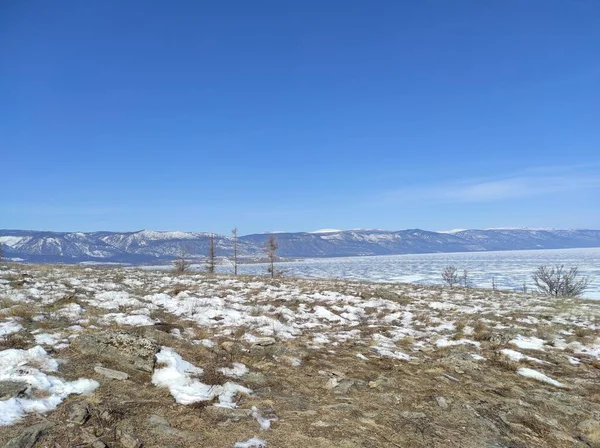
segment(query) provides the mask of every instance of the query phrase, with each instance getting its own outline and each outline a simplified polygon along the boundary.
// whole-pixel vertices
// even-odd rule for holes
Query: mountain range
[[[457,230],[445,232],[437,232],[413,229],[395,231],[375,230],[338,230],[326,229],[318,232],[265,233],[240,236],[238,240],[238,253],[245,258],[258,258],[264,256],[263,247],[270,236],[275,234],[279,247],[277,255],[287,258],[325,257],[480,251],[600,247],[600,230],[582,229],[571,230],[523,229],[511,229]],[[94,262],[154,263],[172,259],[183,250],[191,258],[204,256],[208,251],[210,234],[203,232],[164,232],[145,230],[130,232],[60,232],[17,230],[0,230],[0,241],[6,258],[31,262],[58,262],[63,263]],[[214,235],[217,256],[231,256],[233,252],[233,240],[231,236]]]

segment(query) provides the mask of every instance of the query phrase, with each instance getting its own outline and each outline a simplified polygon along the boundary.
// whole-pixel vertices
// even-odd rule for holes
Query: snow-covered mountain
[[[560,248],[600,247],[600,230],[504,229],[458,230],[450,232],[434,232],[417,229],[395,231],[373,230],[351,230],[343,231],[330,229],[314,232],[275,233],[279,246],[278,255],[285,257],[326,257],[415,253],[460,252],[495,250],[548,249]],[[183,249],[190,257],[202,257],[208,252],[210,234],[199,232],[162,232],[145,230],[134,232],[60,232],[9,230],[0,230],[0,240],[6,257],[41,262],[115,261],[133,263],[150,262],[173,258]],[[263,247],[271,234],[242,235],[238,242],[239,255],[257,258],[263,255]],[[233,251],[233,240],[230,236],[215,235],[216,252],[221,256],[230,256]]]

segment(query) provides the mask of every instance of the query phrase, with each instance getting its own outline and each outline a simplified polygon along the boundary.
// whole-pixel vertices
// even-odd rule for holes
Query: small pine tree
[[[268,240],[264,249],[268,259],[269,265],[268,269],[268,273],[270,273],[272,278],[276,277],[275,276],[275,271],[274,264],[276,257],[276,252],[278,248],[278,244],[275,236],[271,235]]]

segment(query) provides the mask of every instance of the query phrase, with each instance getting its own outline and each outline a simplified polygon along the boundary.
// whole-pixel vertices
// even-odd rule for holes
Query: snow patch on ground
[[[120,307],[132,307],[140,305],[140,303],[137,299],[133,298],[125,291],[104,291],[106,292],[97,293],[94,299],[89,301],[90,304],[97,307],[107,309],[117,309]]]
[[[519,368],[517,371],[518,374],[528,378],[531,378],[543,382],[547,383],[560,388],[564,387],[564,385],[558,381],[555,380],[533,369],[527,368]]]
[[[271,423],[272,421],[276,421],[279,419],[275,418],[267,418],[262,416],[260,412],[256,406],[252,406],[251,411],[251,416],[256,419],[260,426],[261,431],[266,431],[270,429]]]
[[[34,335],[35,343],[39,345],[44,345],[56,348],[57,349],[62,349],[68,347],[69,343],[68,339],[64,338],[61,333],[42,333]]]
[[[460,345],[468,345],[466,344],[472,345],[479,348],[480,347],[480,343],[479,342],[466,339],[454,340],[449,340],[445,338],[441,338],[436,341],[435,345],[438,347],[446,347]]]
[[[129,315],[122,313],[111,313],[104,315],[101,321],[104,324],[108,324],[114,322],[120,325],[139,326],[143,326],[154,325],[155,321],[146,315]]]
[[[585,346],[579,342],[568,344],[574,349],[574,353],[587,355],[595,358],[600,360],[600,344],[596,344]]]
[[[0,337],[4,336],[21,331],[24,327],[15,319],[14,318],[4,322],[0,322]]]
[[[234,448],[267,448],[268,445],[266,441],[261,439],[256,438],[252,438],[250,439],[249,439],[245,442],[239,442],[235,443]]]
[[[539,359],[525,355],[521,353],[511,349],[504,349],[500,352],[512,361],[518,362],[523,361],[530,361],[535,362],[539,364],[548,364],[548,363]]]
[[[172,349],[167,347],[163,347],[156,355],[157,367],[152,377],[152,383],[160,387],[167,387],[177,403],[186,405],[202,401],[211,401],[217,396],[219,400],[218,406],[235,409],[236,405],[233,399],[237,393],[249,395],[252,390],[232,382],[228,382],[222,385],[208,385],[201,382],[198,378],[203,375],[203,370],[186,361]]]
[[[427,305],[432,309],[437,310],[451,310],[457,308],[457,306],[451,303],[445,302],[431,302]]]
[[[43,372],[55,372],[58,368],[58,362],[50,357],[44,349],[39,345],[27,350],[11,349],[0,352],[0,381],[14,381],[28,383],[28,391],[45,391],[45,397],[39,398],[14,397],[0,402],[0,426],[12,425],[20,420],[28,413],[43,413],[53,410],[70,394],[86,394],[91,393],[100,385],[96,381],[85,379],[79,379],[75,381],[65,381],[55,376],[49,375]]]
[[[522,349],[538,350],[543,351],[545,342],[544,340],[534,337],[526,337],[519,334],[517,337],[509,342],[514,345]]]
[[[393,340],[384,336],[380,334],[374,334],[373,338],[376,342],[376,344],[371,346],[370,349],[381,356],[396,359],[408,361],[411,359],[411,356],[402,352],[396,350],[396,346]]]
[[[248,372],[248,368],[242,363],[234,362],[231,368],[224,367],[219,370],[224,375],[228,377],[235,378],[240,378]]]

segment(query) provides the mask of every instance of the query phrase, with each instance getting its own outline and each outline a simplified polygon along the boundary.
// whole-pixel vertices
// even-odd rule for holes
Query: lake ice
[[[582,274],[590,278],[590,285],[583,297],[600,299],[600,248],[575,249],[502,251],[423,254],[410,254],[386,256],[376,256],[312,259],[290,262],[277,262],[277,269],[283,270],[285,276],[321,278],[340,278],[381,282],[401,282],[421,284],[442,284],[440,272],[446,265],[455,265],[461,274],[466,268],[472,286],[486,288],[491,288],[493,277],[499,289],[520,290],[525,282],[529,289],[533,288],[532,274],[538,266],[563,264],[567,267],[577,266]],[[267,268],[263,263],[239,265],[239,274],[265,275]],[[219,266],[219,272],[231,272],[233,267],[226,265]]]

